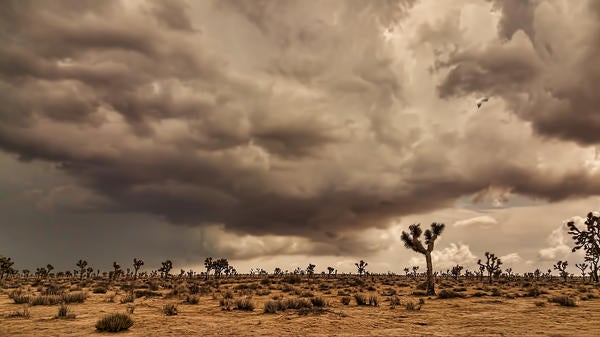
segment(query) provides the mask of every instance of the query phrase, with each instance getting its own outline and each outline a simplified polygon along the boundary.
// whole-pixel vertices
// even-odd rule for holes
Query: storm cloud
[[[600,78],[600,7],[596,1],[463,1],[464,7],[433,1],[161,1],[62,1],[3,1],[0,10],[0,148],[26,163],[51,163],[69,182],[21,191],[39,211],[152,215],[187,231],[201,230],[198,239],[208,243],[196,254],[215,252],[238,258],[285,254],[347,255],[385,251],[395,240],[379,232],[366,240],[361,233],[387,229],[399,219],[451,207],[464,197],[477,204],[501,190],[501,200],[517,196],[552,202],[598,195],[600,178],[588,146],[600,142],[599,96],[593,91]],[[482,94],[492,97],[483,110],[473,111],[475,99]],[[443,254],[461,250],[472,260],[469,246],[452,244]],[[496,227],[490,216],[475,213],[471,218]],[[470,228],[468,218],[454,220]],[[243,243],[237,251],[230,243],[236,240]]]

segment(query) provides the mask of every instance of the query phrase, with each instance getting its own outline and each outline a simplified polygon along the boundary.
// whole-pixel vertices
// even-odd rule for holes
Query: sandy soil
[[[230,279],[205,284],[204,280],[137,281],[135,288],[144,287],[144,283],[161,284],[157,291],[163,296],[135,298],[132,317],[134,324],[129,330],[117,333],[124,336],[251,335],[268,336],[272,335],[345,336],[374,335],[407,336],[413,335],[444,336],[600,336],[600,291],[596,285],[582,285],[580,280],[565,284],[559,280],[531,282],[522,280],[497,282],[489,285],[477,280],[438,280],[438,295],[441,289],[456,289],[466,298],[442,298],[413,295],[418,281],[403,276],[362,278],[358,284],[353,281],[359,277],[333,279],[317,278],[293,284],[286,283],[282,277],[272,278],[270,284],[258,278]],[[96,331],[95,324],[101,316],[111,313],[126,313],[131,303],[120,303],[132,281],[120,281],[109,285],[107,294],[92,293],[93,288],[106,281],[87,281],[80,285],[78,281],[42,281],[38,284],[6,284],[0,295],[0,336],[99,336],[109,334]],[[52,282],[68,286],[67,291],[84,291],[89,295],[83,304],[69,304],[70,311],[77,316],[73,319],[56,319],[58,305],[34,306],[13,303],[8,295],[20,286],[24,293],[36,295]],[[321,312],[315,311],[304,314],[290,309],[272,314],[263,313],[264,302],[276,298],[304,298],[310,300],[310,295],[324,298],[328,303]],[[228,291],[234,299],[250,295],[256,308],[252,311],[223,310],[219,302]],[[358,306],[353,296],[358,293],[378,296],[378,306]],[[203,290],[199,297],[199,304],[186,304],[185,299],[190,293],[188,285],[197,283]],[[567,307],[547,301],[557,295],[568,295],[576,299],[577,307]],[[161,308],[168,303],[177,303],[178,315],[166,316]],[[28,306],[30,318],[8,318],[9,314]],[[420,298],[424,300],[420,310],[407,310],[406,302],[418,303]],[[535,287],[547,293],[534,297],[526,296]],[[341,304],[341,298],[347,294],[352,298],[349,305]],[[393,298],[401,300],[399,305],[391,306],[389,301]],[[498,288],[496,296],[492,296],[494,288]],[[115,302],[109,302],[112,293]],[[386,296],[395,291],[396,295]]]

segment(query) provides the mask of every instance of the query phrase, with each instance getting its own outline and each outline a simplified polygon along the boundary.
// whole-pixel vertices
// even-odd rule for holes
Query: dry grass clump
[[[349,296],[345,296],[341,298],[341,303],[344,305],[349,305],[351,301],[351,298]]]
[[[452,290],[448,290],[444,289],[445,290],[441,290],[438,294],[438,298],[443,299],[458,298],[462,298],[466,296]]]
[[[162,309],[163,313],[167,316],[173,316],[178,314],[178,309],[176,304],[172,303],[167,303],[169,304],[164,305]]]
[[[575,301],[572,297],[564,295],[562,296],[555,296],[548,299],[549,302],[553,303],[557,303],[562,306],[572,307],[576,307],[577,305]]]
[[[126,314],[118,313],[110,314],[105,316],[98,321],[95,326],[98,331],[116,332],[129,329],[134,323],[130,316]]]
[[[77,316],[75,314],[70,312],[70,310],[66,304],[62,303],[59,307],[58,310],[58,314],[57,312],[56,318],[63,319],[73,319]]]
[[[247,297],[242,298],[238,299],[235,302],[235,308],[239,310],[248,311],[253,311],[255,307],[255,306],[251,298]]]
[[[194,305],[199,303],[199,297],[197,296],[191,295],[187,295],[185,299],[185,303],[189,304],[193,304]]]
[[[368,303],[368,301],[366,295],[362,294],[355,294],[354,297],[357,304],[357,305],[361,306],[369,304]]]
[[[4,316],[7,318],[23,318],[27,319],[30,318],[30,314],[29,309],[28,307],[24,307],[21,311],[14,311],[9,313]]]
[[[19,289],[9,293],[8,297],[13,300],[14,304],[25,304],[29,303],[31,299],[29,295],[24,295],[21,289]]]

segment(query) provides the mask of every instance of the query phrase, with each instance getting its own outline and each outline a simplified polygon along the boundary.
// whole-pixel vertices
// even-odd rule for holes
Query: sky
[[[399,235],[412,224],[446,223],[433,254],[434,269],[445,270],[458,263],[472,270],[487,250],[497,255],[517,273],[549,268],[559,260],[568,260],[571,273],[583,256],[571,252],[572,242],[564,224],[600,207],[600,160],[595,151],[600,142],[600,94],[600,1],[536,0],[229,1],[7,0],[0,4],[0,253],[13,258],[16,268],[33,268],[52,263],[57,270],[74,270],[77,259],[86,259],[94,268],[109,269],[115,260],[126,268],[134,257],[145,259],[147,270],[160,268],[160,262],[171,258],[175,268],[202,270],[205,256],[226,257],[243,274],[253,268],[293,270],[314,263],[318,272],[332,266],[342,272],[355,272],[354,262],[365,259],[368,271],[402,273],[403,267],[424,266],[424,257],[404,248]],[[478,109],[474,103],[484,95],[490,99]]]

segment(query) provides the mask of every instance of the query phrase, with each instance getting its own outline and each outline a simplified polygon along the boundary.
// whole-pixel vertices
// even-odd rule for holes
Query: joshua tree
[[[566,261],[561,261],[559,260],[553,267],[554,269],[559,271],[560,272],[560,276],[563,278],[566,283],[568,275],[568,274],[566,271],[567,265],[568,267],[568,262]]]
[[[306,272],[311,278],[314,274],[314,270],[316,266],[313,264],[309,264],[306,269]]]
[[[173,268],[173,264],[171,260],[167,260],[161,263],[161,268],[157,269],[161,272],[161,276],[165,278],[167,278],[169,275],[170,270]]]
[[[412,274],[414,279],[416,279],[417,278],[419,266],[413,266],[412,269]]]
[[[220,258],[212,262],[215,275],[216,276],[220,276],[223,271],[229,268],[229,263],[227,259],[225,258]]]
[[[405,276],[408,276],[410,272],[410,269],[407,267],[406,267],[403,269],[405,273]]]
[[[48,272],[49,275],[52,271],[53,269],[54,271],[54,266],[50,264],[47,264],[46,268]]]
[[[213,261],[212,257],[207,257],[204,262],[204,265],[206,269],[206,273],[205,276],[207,280],[209,276],[209,274],[211,269],[213,269]]]
[[[8,257],[0,256],[0,279],[1,279],[6,275],[8,279],[8,275],[11,275],[13,271],[13,267],[14,263],[11,259],[12,258]]]
[[[581,272],[582,278],[582,282],[586,283],[585,282],[585,277],[586,271],[588,267],[589,266],[585,263],[581,263],[579,264],[575,264],[575,265]]]
[[[112,276],[115,279],[119,277],[122,272],[121,267],[115,260],[113,263],[113,268],[114,270]]]
[[[445,228],[444,224],[434,222],[431,225],[431,229],[427,229],[424,234],[426,248],[423,244],[420,239],[421,234],[423,233],[420,227],[420,224],[412,224],[409,228],[410,233],[402,232],[401,238],[406,248],[425,255],[427,267],[427,295],[435,295],[433,269],[431,254],[434,248],[435,241],[441,234]]]
[[[89,263],[85,260],[80,259],[76,264],[77,267],[80,268],[80,279],[82,279],[84,274],[84,270],[85,270],[88,264]]]
[[[495,256],[495,255],[488,252],[485,252],[486,262],[487,263],[483,264],[480,258],[477,263],[480,267],[480,270],[483,271],[484,269],[487,270],[489,278],[489,283],[492,283],[492,278],[493,274],[499,270],[500,270],[500,265],[502,265],[502,263],[500,259]]]
[[[87,267],[86,272],[86,278],[90,278],[90,277],[94,271],[95,270],[91,267]]]
[[[451,273],[457,281],[460,275],[463,268],[464,267],[457,264],[456,266],[452,267]]]
[[[22,272],[23,275],[26,280],[27,280],[30,273],[30,270],[26,269],[23,269]]]
[[[273,274],[277,276],[277,275],[281,275],[282,273],[282,269],[278,267],[277,266],[274,270]]]
[[[362,260],[361,259],[358,263],[355,263],[355,264],[357,268],[358,274],[362,276],[365,273],[366,269],[366,265],[367,267],[368,263]]]
[[[513,272],[512,268],[508,268],[506,269],[505,270],[505,271],[508,277],[511,278],[512,276],[512,270]]]
[[[140,259],[134,258],[133,261],[134,275],[134,279],[138,278],[137,277],[138,271],[144,264],[144,261]]]
[[[336,269],[330,266],[327,267],[328,272],[328,276],[331,276],[334,272],[335,270]]]
[[[591,270],[591,277],[595,282],[599,282],[598,269],[598,265],[600,261],[600,217],[596,216],[591,212],[587,214],[587,218],[584,223],[586,227],[584,230],[580,230],[573,221],[567,223],[568,228],[570,229],[568,233],[572,235],[572,237],[575,242],[575,247],[571,250],[574,252],[580,249],[584,249],[585,253],[585,262],[588,262]]]

